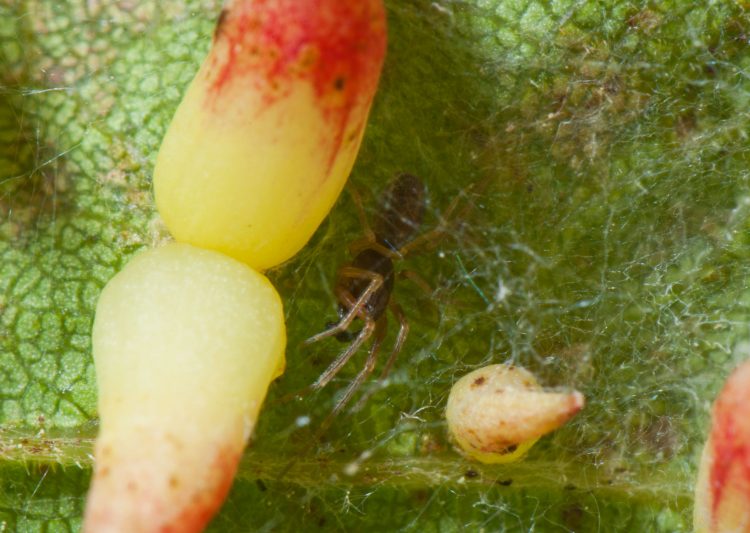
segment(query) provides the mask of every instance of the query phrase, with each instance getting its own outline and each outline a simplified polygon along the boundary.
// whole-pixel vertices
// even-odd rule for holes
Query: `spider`
[[[350,383],[330,414],[328,421],[340,412],[373,371],[387,330],[387,310],[391,312],[399,324],[399,331],[380,378],[385,379],[402,348],[409,332],[409,325],[401,306],[391,298],[395,280],[394,263],[419,246],[445,232],[445,219],[450,216],[458,200],[454,200],[443,216],[440,226],[418,237],[418,231],[423,219],[425,208],[425,187],[420,178],[408,173],[400,173],[387,187],[380,201],[381,210],[376,214],[372,229],[368,224],[358,195],[353,193],[365,236],[349,245],[349,250],[353,257],[352,261],[340,267],[337,273],[334,290],[338,303],[338,322],[327,324],[328,328],[304,341],[308,345],[329,337],[350,343],[308,389],[315,390],[325,387],[360,348],[372,338],[364,367]],[[417,274],[404,271],[402,275],[411,279],[429,291],[429,287]],[[356,334],[347,331],[357,318],[364,324]]]

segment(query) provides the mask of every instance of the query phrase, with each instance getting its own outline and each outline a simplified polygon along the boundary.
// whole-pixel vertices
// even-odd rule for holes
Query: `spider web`
[[[287,373],[272,386],[259,426],[227,505],[211,527],[216,532],[320,527],[324,530],[688,531],[691,526],[692,486],[711,401],[728,371],[748,354],[747,229],[750,201],[747,167],[748,16],[739,2],[467,0],[389,2],[390,45],[388,61],[363,148],[351,179],[370,219],[378,212],[377,197],[396,172],[420,175],[429,192],[424,232],[436,226],[454,197],[462,205],[445,238],[396,264],[425,278],[430,291],[399,277],[392,296],[404,307],[412,331],[386,382],[368,381],[359,393],[369,397],[359,411],[341,414],[319,439],[316,430],[363,363],[363,349],[323,391],[286,403],[281,398],[312,383],[345,346],[332,338],[305,348],[300,343],[337,317],[332,288],[336,268],[349,259],[347,244],[363,235],[351,196],[345,194],[303,253],[269,274],[284,298],[289,338]],[[165,238],[153,209],[149,185],[153,159],[174,108],[206,51],[218,1],[120,2],[27,2],[0,3],[0,288],[0,480],[0,530],[67,531],[79,527],[96,426],[94,382],[88,336],[98,291],[132,254]],[[484,467],[460,457],[446,437],[443,410],[452,382],[479,365],[509,361],[531,370],[546,387],[580,389],[587,397],[586,409],[565,427],[541,440],[520,464]],[[398,328],[392,320],[381,364]]]

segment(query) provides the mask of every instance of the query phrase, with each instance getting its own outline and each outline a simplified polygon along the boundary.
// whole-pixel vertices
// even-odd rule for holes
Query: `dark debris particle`
[[[256,479],[255,483],[258,489],[262,492],[263,492],[267,491],[267,487],[265,483],[260,479]]]
[[[427,491],[423,490],[418,490],[413,494],[413,498],[417,503],[422,504],[426,503],[429,499],[429,494]]]
[[[513,480],[511,479],[506,479],[504,480],[497,480],[496,483],[498,485],[505,487],[511,486],[513,482]]]
[[[572,491],[577,490],[577,487],[575,485],[571,484],[566,484],[563,489],[566,491]]]
[[[479,477],[479,473],[473,469],[469,469],[464,473],[464,477],[468,479],[471,479]]]
[[[484,376],[480,376],[475,379],[473,383],[474,386],[479,386],[483,385],[486,381],[486,379]]]
[[[575,531],[579,531],[583,528],[584,510],[579,504],[573,504],[562,510],[562,517],[564,522],[567,527]]]
[[[335,78],[334,82],[334,86],[335,90],[339,91],[343,90],[346,84],[346,81],[344,77],[338,76],[340,77]]]

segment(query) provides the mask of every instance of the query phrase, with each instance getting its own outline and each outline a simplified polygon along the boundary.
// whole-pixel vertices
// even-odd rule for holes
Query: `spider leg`
[[[385,335],[386,330],[384,316],[377,323],[371,319],[366,319],[363,329],[353,343],[349,346],[345,352],[338,356],[336,360],[309,388],[314,389],[319,389],[325,386],[366,340],[371,336],[374,330],[376,336],[369,350],[367,360],[363,369],[348,386],[342,398],[338,400],[333,410],[324,420],[313,437],[313,442],[319,442],[322,436],[331,425],[335,417],[346,404],[373,369],[377,358],[378,349]],[[299,456],[294,456],[278,475],[277,480],[282,480],[297,463]]]
[[[427,304],[438,319],[440,316],[440,305],[444,299],[443,295],[437,293],[437,290],[432,287],[424,278],[415,271],[405,269],[398,272],[399,278],[403,278],[410,281],[420,289],[428,299]]]
[[[399,252],[402,257],[410,253],[414,250],[439,241],[448,231],[448,227],[445,219],[441,217],[441,220],[438,226],[431,230],[417,237],[402,247]]]
[[[372,334],[376,327],[376,323],[370,319],[366,319],[363,329],[359,333],[357,337],[334,361],[318,378],[309,388],[316,390],[320,389],[327,385],[338,372],[358,350],[362,345]]]
[[[366,249],[370,249],[376,251],[382,255],[389,258],[393,261],[397,261],[403,259],[403,256],[400,251],[392,249],[378,242],[373,235],[373,238],[367,237],[356,240],[349,244],[349,251],[352,256],[356,256],[360,252]]]
[[[321,434],[327,430],[335,417],[347,404],[362,384],[373,371],[376,363],[379,350],[387,330],[385,316],[384,316],[376,322],[371,322],[374,326],[374,331],[375,337],[369,349],[367,358],[364,367],[350,383],[346,389],[343,395],[337,402],[333,410],[326,418],[321,425],[319,432]]]
[[[402,350],[404,344],[409,332],[410,327],[402,308],[396,302],[392,301],[389,304],[389,308],[399,322],[399,331],[391,353],[384,367],[380,377],[381,382],[387,377],[394,363],[396,358]]]
[[[412,270],[403,269],[398,273],[399,277],[410,281],[416,285],[420,289],[424,292],[427,297],[431,298],[435,296],[435,291],[429,283],[419,274]]]
[[[371,320],[365,320],[365,324],[363,328],[357,335],[353,342],[349,345],[345,351],[340,354],[318,378],[315,382],[297,391],[287,394],[276,400],[277,403],[284,403],[299,398],[319,389],[325,387],[338,372],[359,349],[362,345],[372,334],[376,324]]]
[[[353,303],[348,298],[346,295],[350,295],[349,291],[341,291],[337,290],[337,296],[340,302],[348,308],[347,314],[336,324],[329,328],[305,340],[303,344],[311,344],[328,337],[334,336],[339,333],[346,330],[357,315],[361,315],[363,308],[367,301],[382,285],[384,281],[383,277],[378,273],[350,266],[340,268],[338,276],[339,280],[348,278],[361,279],[369,279],[370,282],[367,287]],[[337,281],[337,288],[342,285]]]
[[[352,186],[347,189],[351,195],[355,205],[360,224],[363,229],[365,236],[362,240],[367,240],[371,242],[375,242],[375,234],[369,224],[364,210],[361,196],[359,192],[355,187]]]
[[[389,308],[399,322],[400,326],[398,334],[390,355],[378,380],[378,385],[381,385],[389,373],[394,363],[396,358],[402,350],[405,341],[409,332],[409,324],[403,311],[397,303],[390,301]],[[359,411],[379,387],[375,387],[370,391],[364,394],[352,409],[354,412]]]
[[[348,246],[349,253],[353,256],[366,249],[372,249],[393,260],[401,259],[402,257],[400,253],[378,243],[376,235],[368,222],[363,207],[361,196],[355,188],[351,187],[348,190],[352,196],[357,212],[360,224],[363,228],[364,236],[350,243]]]
[[[417,237],[403,246],[398,252],[404,256],[421,247],[438,241],[443,235],[449,231],[453,218],[459,219],[464,218],[469,211],[474,207],[470,204],[466,206],[454,217],[454,212],[463,198],[470,192],[480,193],[484,191],[489,183],[489,177],[480,180],[478,183],[473,183],[461,191],[452,201],[440,216],[439,224],[431,230]]]

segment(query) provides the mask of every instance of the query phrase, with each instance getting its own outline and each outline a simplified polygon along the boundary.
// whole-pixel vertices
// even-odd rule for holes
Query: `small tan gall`
[[[503,364],[494,364],[476,370],[463,377],[454,384],[447,402],[446,416],[450,434],[466,455],[483,463],[507,463],[519,460],[541,436],[560,427],[582,409],[585,397],[579,392],[557,392],[544,390],[529,371],[516,366]]]

